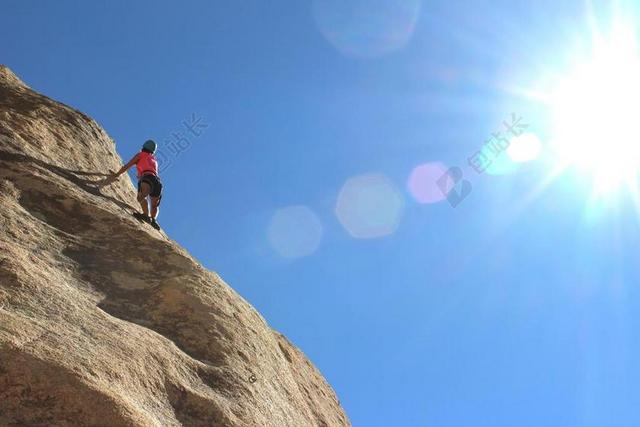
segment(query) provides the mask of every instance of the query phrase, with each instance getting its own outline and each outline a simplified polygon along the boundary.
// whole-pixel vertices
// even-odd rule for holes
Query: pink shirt
[[[158,177],[158,164],[156,159],[154,155],[141,150],[139,154],[139,158],[136,164],[137,172],[139,178],[146,173],[150,173]]]

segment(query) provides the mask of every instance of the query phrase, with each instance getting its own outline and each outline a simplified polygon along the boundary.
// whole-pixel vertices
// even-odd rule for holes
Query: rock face
[[[0,65],[0,425],[57,426],[279,426],[346,426],[350,424],[331,388],[306,357],[283,336],[269,328],[261,316],[215,274],[205,269],[167,236],[137,222],[130,214],[136,204],[135,190],[127,178],[101,190],[95,184],[106,170],[116,170],[123,164],[106,132],[86,115],[32,91],[8,69]]]

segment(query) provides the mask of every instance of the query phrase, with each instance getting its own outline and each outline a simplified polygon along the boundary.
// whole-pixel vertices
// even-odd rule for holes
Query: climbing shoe
[[[140,221],[144,222],[151,223],[151,218],[148,216],[138,212],[134,212],[133,215],[134,217]]]
[[[160,227],[155,218],[151,218],[150,221],[151,226],[157,230],[160,230]]]

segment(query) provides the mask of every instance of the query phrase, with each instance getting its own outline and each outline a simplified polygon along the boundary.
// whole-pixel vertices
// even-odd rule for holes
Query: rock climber
[[[138,181],[138,192],[137,199],[142,209],[142,213],[134,212],[133,216],[140,220],[148,223],[156,229],[160,229],[157,219],[159,211],[159,207],[162,196],[162,185],[158,173],[158,163],[154,154],[157,148],[157,144],[152,140],[147,140],[143,145],[141,151],[137,154],[117,172],[113,173],[103,182],[103,186],[111,184],[134,165],[136,165]],[[149,215],[149,199],[151,207]]]

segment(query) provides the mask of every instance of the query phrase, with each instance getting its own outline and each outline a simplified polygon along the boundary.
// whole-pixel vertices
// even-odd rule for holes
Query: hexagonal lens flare
[[[355,238],[376,238],[392,234],[397,229],[404,207],[404,201],[402,196],[393,184],[386,176],[379,174],[367,174],[352,178],[346,181],[339,194],[336,205],[335,212],[342,226]]]
[[[438,181],[447,171],[447,167],[443,164],[439,162],[432,162],[420,165],[413,169],[408,180],[407,185],[409,192],[416,201],[423,204],[429,204],[441,202],[446,199],[447,193],[451,188],[444,192],[438,185]]]
[[[345,55],[352,57],[369,58],[378,57],[401,48],[411,39],[415,29],[421,6],[421,0],[313,0],[313,14],[320,30],[327,40]]]
[[[323,228],[321,222],[313,211],[307,207],[299,205],[300,206],[290,206],[276,211],[271,219],[267,233],[267,237],[269,242],[275,251],[285,258],[298,258],[310,255],[316,251],[320,244],[323,232]]]

